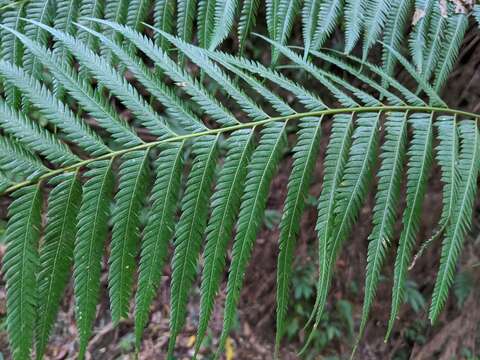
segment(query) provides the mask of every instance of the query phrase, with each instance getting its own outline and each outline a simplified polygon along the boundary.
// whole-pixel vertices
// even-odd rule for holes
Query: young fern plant
[[[310,91],[281,72],[251,60],[217,51],[194,46],[183,40],[189,36],[175,37],[153,26],[154,40],[138,31],[138,20],[125,26],[124,2],[119,2],[114,22],[87,17],[74,22],[64,30],[20,17],[17,27],[1,25],[2,33],[23,49],[41,70],[35,72],[29,63],[7,58],[0,60],[0,78],[5,92],[0,102],[0,190],[11,199],[3,271],[7,285],[7,327],[13,359],[20,360],[43,356],[73,267],[76,323],[79,335],[78,359],[85,357],[99,302],[101,265],[108,246],[108,287],[112,322],[134,315],[137,351],[141,346],[141,339],[168,255],[168,248],[173,244],[170,308],[170,335],[166,357],[174,359],[176,340],[185,325],[189,295],[198,275],[199,257],[203,258],[200,313],[195,349],[196,356],[206,335],[221,280],[227,266],[227,250],[231,244],[223,327],[215,357],[219,359],[232,328],[246,271],[267,204],[270,185],[294,132],[293,161],[280,228],[277,284],[276,357],[284,334],[296,238],[318,155],[321,136],[329,136],[324,166],[324,177],[318,204],[319,275],[315,308],[310,322],[312,335],[317,330],[327,299],[336,261],[376,176],[377,182],[372,232],[368,238],[365,297],[359,338],[365,329],[385,259],[397,242],[392,227],[401,211],[403,227],[396,250],[392,310],[387,337],[403,302],[407,272],[415,245],[429,170],[435,160],[442,170],[443,212],[438,225],[444,227],[442,250],[429,316],[434,323],[445,304],[465,236],[470,224],[480,162],[478,115],[446,107],[426,78],[418,75],[396,51],[391,52],[418,81],[419,92],[413,92],[391,77],[389,72],[356,57],[331,51],[310,51],[310,58],[273,40],[265,39],[281,55],[312,78],[318,91]],[[192,75],[163,48],[177,48],[179,58],[197,65],[201,76]],[[400,184],[405,168],[407,173],[406,208],[400,209]],[[110,100],[120,102],[131,114],[131,122],[119,115]],[[207,89],[206,82],[215,83],[225,96],[221,98]],[[21,31],[25,25],[43,35],[32,39]],[[271,11],[289,11],[285,3],[270,3]],[[127,69],[141,87],[126,79]],[[205,17],[212,17],[212,10],[206,2]],[[325,135],[325,122],[332,122],[332,130]],[[147,219],[143,223],[139,212],[147,209]],[[224,159],[219,173],[214,172],[220,158]],[[235,4],[224,4],[226,13]]]

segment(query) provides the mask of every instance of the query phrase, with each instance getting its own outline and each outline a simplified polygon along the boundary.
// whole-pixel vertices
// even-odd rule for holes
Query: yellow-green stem
[[[50,171],[34,179],[27,180],[16,184],[6,189],[2,194],[5,195],[25,186],[44,180],[59,174],[74,171],[91,163],[97,161],[115,158],[129,152],[139,150],[147,149],[167,143],[195,138],[202,136],[213,135],[221,133],[226,133],[245,128],[262,126],[271,122],[280,121],[286,121],[298,119],[306,117],[317,117],[333,115],[343,113],[351,113],[374,112],[380,111],[387,112],[402,111],[425,112],[435,112],[456,115],[476,119],[480,118],[480,115],[464,111],[449,108],[422,106],[375,106],[371,107],[364,107],[342,108],[330,109],[292,114],[292,115],[273,117],[266,119],[257,121],[238,124],[237,125],[177,136],[162,140],[145,143],[129,148],[110,152],[98,157],[84,160],[72,165]]]

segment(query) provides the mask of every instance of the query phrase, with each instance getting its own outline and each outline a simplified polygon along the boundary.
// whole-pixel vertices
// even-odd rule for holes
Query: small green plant
[[[316,282],[316,267],[311,264],[296,267],[292,277],[293,297],[291,301],[290,308],[286,321],[287,325],[286,330],[287,337],[292,341],[301,341],[305,333],[303,328],[305,323],[307,323],[314,309],[315,304]],[[315,359],[317,355],[321,353],[323,349],[331,343],[337,341],[344,342],[346,338],[352,340],[354,336],[354,327],[351,302],[341,299],[335,301],[333,309],[324,313],[319,325],[319,329],[311,340],[311,350],[305,355],[307,359]]]

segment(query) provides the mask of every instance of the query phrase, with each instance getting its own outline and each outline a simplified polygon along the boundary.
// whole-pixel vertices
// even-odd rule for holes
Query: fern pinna
[[[319,273],[315,308],[307,325],[313,335],[325,310],[336,260],[348,237],[369,192],[376,191],[372,231],[369,235],[364,304],[360,335],[365,329],[387,254],[396,254],[391,316],[388,328],[389,335],[403,301],[408,268],[415,248],[428,176],[434,163],[440,165],[443,185],[443,211],[438,225],[444,238],[429,316],[434,323],[446,301],[460,251],[470,224],[480,162],[478,115],[448,108],[434,90],[442,84],[445,70],[440,70],[433,84],[394,49],[400,35],[391,28],[384,62],[399,61],[418,82],[418,91],[412,91],[391,77],[391,72],[351,55],[311,49],[308,56],[284,45],[275,28],[290,28],[276,19],[268,20],[273,40],[264,38],[278,57],[284,56],[292,66],[315,80],[318,91],[310,91],[283,73],[254,61],[215,50],[231,24],[222,22],[223,30],[203,28],[206,49],[186,43],[191,26],[186,23],[182,39],[168,34],[172,27],[156,13],[152,38],[138,32],[144,10],[127,17],[120,1],[113,22],[87,17],[53,28],[40,19],[26,20],[20,8],[18,23],[0,25],[7,47],[21,47],[28,60],[11,53],[0,61],[0,76],[4,95],[0,101],[0,189],[10,200],[3,271],[7,285],[7,325],[13,358],[43,357],[71,272],[76,304],[75,312],[79,338],[78,358],[85,358],[100,298],[101,270],[108,247],[108,292],[113,323],[134,314],[136,347],[141,348],[142,334],[149,321],[149,311],[161,279],[164,263],[171,261],[170,336],[166,354],[173,359],[177,336],[182,332],[187,316],[187,306],[192,288],[198,278],[201,293],[196,354],[206,336],[223,273],[228,269],[223,327],[216,357],[221,355],[234,321],[245,274],[266,207],[270,185],[287,150],[292,147],[293,162],[280,226],[277,294],[276,353],[284,336],[295,245],[306,200],[319,155],[319,140],[328,136],[317,221]],[[234,2],[222,3],[218,12],[206,1],[203,16],[213,19],[233,12]],[[309,25],[304,31],[316,37],[312,44],[319,44],[332,24]],[[364,19],[371,24],[378,14],[388,18],[386,2],[379,2]],[[291,13],[297,5],[271,1],[268,11]],[[364,50],[368,51],[380,30],[372,25]],[[326,6],[311,2],[309,12],[327,13]],[[348,13],[367,12],[363,7],[348,1]],[[392,227],[401,213],[402,231],[397,239]],[[401,208],[402,180],[406,172],[405,207]],[[183,62],[197,65],[198,74],[184,70]],[[165,49],[172,46],[178,49],[179,63]],[[218,98],[211,88],[212,82],[227,96]],[[128,120],[117,112],[119,106],[129,110]],[[363,24],[349,24],[346,29],[362,28]],[[88,13],[100,12],[98,3]],[[23,28],[35,29],[33,38]],[[233,252],[227,262],[228,248]]]

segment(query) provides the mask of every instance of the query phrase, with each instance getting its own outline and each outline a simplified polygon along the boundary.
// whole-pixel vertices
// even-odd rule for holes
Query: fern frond
[[[382,148],[381,157],[382,163],[378,173],[379,180],[377,190],[375,204],[373,211],[373,229],[369,237],[364,302],[362,313],[362,318],[359,337],[361,337],[365,329],[370,311],[374,300],[377,286],[380,279],[380,273],[393,237],[393,228],[396,218],[397,209],[400,195],[400,187],[406,147],[407,131],[407,113],[392,113],[387,116],[385,125],[386,131],[386,138]]]
[[[0,171],[0,192],[2,192],[6,190],[8,188],[13,184],[11,180],[6,177],[4,173]]]
[[[147,104],[135,88],[122,76],[113,68],[108,63],[105,59],[97,55],[74,37],[39,23],[35,24],[47,31],[66,46],[83,66],[104,86],[108,88],[126,107],[130,109],[143,126],[149,130],[152,134],[161,138],[165,138],[175,134],[153,109],[149,104]]]
[[[277,274],[277,312],[276,325],[275,358],[277,357],[281,340],[285,330],[285,320],[287,307],[289,300],[289,288],[292,271],[292,267],[295,243],[300,229],[300,220],[303,212],[312,174],[318,153],[321,131],[322,119],[314,118],[307,118],[302,120],[299,125],[298,138],[297,144],[293,150],[293,157],[294,159],[293,168],[289,179],[287,196],[285,201],[282,218],[280,224],[280,231],[279,244],[280,252],[278,257]]]
[[[136,295],[135,316],[135,327],[136,347],[139,349],[144,328],[148,320],[149,308],[154,297],[162,274],[161,270],[166,257],[169,243],[173,235],[175,212],[179,196],[185,144],[181,143],[168,145],[161,149],[160,156],[157,162],[156,178],[151,195],[152,206],[144,232],[138,274],[138,287]]]
[[[328,0],[321,3],[313,37],[313,43],[312,50],[319,50],[324,44],[329,37],[334,31],[343,13],[343,0]]]
[[[46,157],[50,161],[55,164],[64,165],[75,163],[78,161],[77,156],[73,154],[65,144],[61,142],[48,131],[24,116],[23,113],[14,110],[4,102],[0,100],[0,124],[5,132],[16,138],[18,142],[22,144],[28,149],[38,152]]]
[[[301,0],[267,0],[267,19],[269,14],[268,10],[271,9],[272,15],[275,18],[270,21],[272,27],[272,32],[269,32],[271,38],[282,44],[286,44],[290,35],[296,18],[300,10],[301,4]],[[275,47],[272,50],[272,56],[271,63],[276,64],[279,54]]]
[[[139,33],[134,31],[130,28],[109,22],[98,21],[120,32],[130,41],[150,58],[170,77],[175,81],[179,83],[186,84],[185,90],[192,98],[205,112],[222,125],[229,126],[229,125],[238,124],[238,120],[219,102],[205,90],[203,86],[189,75],[170,58],[157,46],[150,40]]]
[[[302,10],[302,34],[304,46],[304,57],[307,56],[311,46],[315,32],[315,20],[320,18],[319,13],[321,4],[320,0],[304,0]]]
[[[224,40],[230,33],[234,23],[235,19],[235,15],[237,8],[238,4],[238,0],[217,0],[216,3],[215,10],[214,23],[211,37],[211,41],[208,49],[213,50],[217,48]],[[164,31],[166,30],[160,29]]]
[[[196,13],[197,0],[177,0],[176,31],[177,29],[176,36],[188,43],[192,42],[193,34],[193,26],[194,20]],[[184,66],[184,57],[181,55],[179,55],[179,61],[180,65]]]
[[[345,81],[334,75],[319,68],[309,61],[302,58],[299,55],[288,48],[262,36],[258,36],[260,37],[274,46],[285,56],[301,68],[309,73],[331,92],[332,95],[343,105],[349,107],[354,107],[358,105],[353,99],[340,88],[333,83],[329,78],[333,78],[335,82],[337,82],[347,87],[351,88],[352,86]],[[369,99],[366,101],[370,102],[370,99],[376,102],[378,101],[361,90],[355,89],[355,93],[364,95]]]
[[[73,252],[75,237],[75,229],[81,196],[81,186],[76,173],[60,175],[52,179],[51,183],[55,185],[54,189],[49,193],[48,203],[47,222],[44,240],[40,250],[40,261],[37,289],[38,298],[41,299],[37,313],[36,330],[36,359],[42,359],[47,345],[48,339],[55,321],[64,290],[68,282],[73,261]]]
[[[326,156],[324,163],[325,169],[323,180],[322,188],[317,207],[318,214],[316,228],[318,238],[319,254],[319,276],[317,284],[317,294],[314,309],[312,313],[310,321],[315,320],[313,331],[318,327],[326,302],[332,276],[333,268],[339,248],[335,249],[331,248],[331,237],[334,231],[335,204],[335,196],[340,186],[352,141],[352,137],[354,122],[354,114],[341,114],[334,117],[332,127],[329,143],[327,147]],[[301,352],[305,351],[312,338],[311,334]]]
[[[323,60],[336,66],[350,74],[354,75],[356,79],[360,80],[370,87],[372,90],[376,90],[379,94],[381,98],[386,98],[390,104],[394,104],[399,105],[406,103],[396,95],[377,82],[367,75],[361,72],[360,69],[354,67],[350,65],[339,57],[330,55],[324,52],[318,52],[312,50],[311,54]],[[368,69],[372,70],[371,68]]]
[[[4,136],[0,136],[0,151],[2,155],[0,159],[0,170],[13,175],[27,179],[31,178],[35,178],[40,175],[45,173],[49,170],[45,167],[37,156],[18,144],[14,139]]]
[[[392,2],[390,11],[387,15],[383,39],[384,44],[398,51],[400,51],[402,43],[404,42],[405,36],[405,32],[411,12],[413,0],[400,0]],[[382,67],[385,73],[390,76],[394,74],[394,70],[397,60],[388,47],[384,46],[382,48]]]
[[[140,31],[143,29],[143,23],[146,19],[151,8],[152,2],[154,0],[130,0],[129,2],[126,23],[128,26]]]
[[[105,10],[106,2],[105,0],[82,0],[81,6],[79,12],[78,21],[84,26],[95,31],[99,31],[100,27],[98,24],[88,19],[95,18],[102,18]],[[84,43],[89,48],[96,52],[98,51],[98,44],[94,37],[90,33],[85,31],[81,27],[78,30],[78,39]]]
[[[470,229],[472,220],[471,220],[474,202],[477,189],[477,181],[479,169],[480,157],[479,145],[480,137],[478,127],[478,121],[472,120],[462,120],[458,126],[461,144],[458,165],[458,171],[461,179],[451,220],[446,230],[446,234],[442,246],[440,264],[434,289],[431,306],[429,312],[429,317],[432,323],[436,321],[441,310],[445,304],[448,294],[449,289],[453,282],[456,264],[463,244],[466,233]]]
[[[430,23],[430,16],[432,12],[432,8],[436,2],[436,0],[415,0],[415,10],[418,17],[416,24],[414,24],[413,29],[410,33],[409,42],[410,53],[414,64],[419,72],[423,69],[424,50],[426,49],[428,32]]]
[[[230,64],[259,76],[266,80],[271,81],[277,85],[293,94],[298,100],[298,101],[308,109],[313,111],[326,108],[326,105],[314,94],[295,82],[287,78],[278,72],[270,69],[257,62],[223,53],[216,51],[218,52],[208,52],[207,54],[214,60],[226,67]]]
[[[432,160],[433,116],[426,114],[414,114],[409,117],[409,122],[413,131],[413,137],[409,146],[408,153],[407,188],[407,204],[402,219],[403,227],[398,246],[394,269],[394,283],[392,291],[392,302],[390,318],[387,332],[385,338],[388,339],[390,335],[400,307],[404,300],[406,276],[417,234],[419,229],[422,204],[427,186],[428,174],[431,166]]]
[[[143,199],[146,195],[148,180],[148,151],[136,151],[124,155],[118,173],[120,178],[118,191],[114,200],[115,205],[112,211],[112,220],[113,224],[110,256],[109,261],[109,274],[108,279],[110,304],[112,319],[115,323],[128,315],[129,307],[129,300],[131,296],[133,281],[133,275],[135,271],[135,259],[137,252],[140,235],[139,230],[139,214]]]
[[[238,52],[241,56],[244,53],[247,39],[256,23],[256,19],[260,3],[260,0],[243,0],[243,3],[241,11],[240,18],[238,25],[238,34],[239,48]]]
[[[448,107],[445,103],[440,97],[436,91],[424,78],[419,75],[412,64],[403,56],[399,52],[393,48],[389,46],[384,44],[389,50],[392,54],[400,63],[404,68],[414,79],[417,83],[420,89],[424,91],[429,98],[429,102],[434,105],[437,105],[443,107]]]
[[[29,101],[39,109],[41,114],[46,119],[52,124],[64,131],[66,139],[81,147],[87,152],[94,156],[107,153],[110,150],[104,144],[98,135],[93,132],[84,121],[80,120],[73,112],[70,108],[60,101],[56,99],[55,95],[37,80],[23,70],[5,61],[0,61],[0,76],[4,78],[7,82],[15,86],[24,94],[28,97]]]
[[[60,0],[56,2],[55,16],[53,22],[55,28],[59,30],[72,35],[76,35],[76,28],[74,24],[78,17],[81,4],[80,5],[81,0]],[[60,62],[70,64],[71,66],[73,59],[71,55],[66,48],[61,46],[59,43],[55,43],[53,52]],[[54,81],[54,91],[58,98],[62,98],[64,92],[61,86],[58,86],[58,82]]]
[[[239,297],[245,271],[255,240],[256,235],[261,223],[265,210],[269,187],[277,166],[280,161],[283,149],[286,144],[285,128],[286,124],[271,123],[264,127],[261,132],[262,136],[259,144],[253,155],[248,167],[248,172],[242,198],[240,211],[237,224],[237,231],[234,242],[232,258],[227,285],[227,295],[224,313],[224,320],[223,327],[216,356],[217,359],[222,352],[234,319],[236,306]]]
[[[203,53],[193,46],[185,43],[170,35],[165,33],[164,35],[178,50],[182,52],[196,64],[208,75],[220,85],[224,91],[236,101],[252,120],[259,120],[269,117],[266,113],[234,83],[232,79],[225,73]]]
[[[2,40],[0,47],[0,58],[20,67],[23,63],[24,48],[20,40],[13,34],[3,29],[0,30],[0,36]],[[26,11],[24,2],[18,5],[20,6],[4,10],[4,12],[0,14],[0,23],[9,28],[22,34],[23,32],[25,22],[21,20],[25,15]],[[15,109],[19,108],[21,104],[21,95],[17,89],[7,84],[4,90],[6,102]]]
[[[174,29],[175,9],[176,0],[154,0],[154,26],[155,28],[167,33],[173,33]],[[155,40],[158,46],[164,50],[168,50],[166,39],[158,33],[154,33]]]
[[[460,13],[458,14],[451,14],[448,19],[445,34],[446,41],[443,42],[439,57],[441,60],[435,69],[435,74],[434,87],[436,91],[440,91],[446,81],[448,76],[450,73],[457,58],[463,38],[468,26],[468,17],[464,14]]]
[[[198,7],[198,16],[197,20],[198,34],[198,42],[200,47],[205,48],[209,48],[211,43],[212,35],[214,30],[215,18],[216,0],[199,0]]]
[[[88,82],[80,79],[73,69],[57,61],[56,57],[48,50],[33,42],[25,36],[16,31],[3,27],[0,23],[0,27],[13,33],[52,73],[55,77],[65,88],[72,97],[76,99],[79,103],[91,116],[95,118],[100,125],[107,130],[121,146],[128,147],[143,143],[124,121],[123,122],[102,94],[92,88]]]
[[[365,7],[366,1],[358,0],[346,0],[345,10],[345,52],[349,53],[352,51],[360,37],[361,32],[364,27]]]
[[[128,68],[153,96],[155,96],[166,108],[167,113],[176,121],[181,125],[184,130],[191,132],[196,132],[203,131],[207,129],[200,120],[192,112],[187,104],[173,91],[162,82],[143,64],[141,60],[126,49],[97,32],[93,31],[89,29],[85,29],[100,40],[103,45],[107,48]],[[180,73],[180,69],[174,68]]]
[[[54,0],[31,0],[26,6],[26,18],[45,24],[51,25],[54,18],[55,4]],[[32,23],[25,23],[24,34],[32,41],[42,46],[46,45],[48,38],[48,32]],[[26,71],[36,78],[40,78],[41,74],[41,66],[36,56],[28,50],[24,53],[23,65]]]
[[[219,175],[216,187],[211,199],[212,212],[208,223],[206,243],[203,257],[205,262],[202,274],[200,314],[195,350],[198,352],[206,333],[208,325],[213,309],[214,299],[219,287],[222,273],[225,267],[225,258],[227,246],[232,233],[236,216],[239,210],[242,190],[247,174],[247,166],[253,149],[254,131],[248,130],[240,130],[233,133],[227,141],[227,153],[223,167]]]
[[[444,39],[445,27],[447,23],[447,18],[441,14],[440,3],[438,3],[433,6],[431,18],[431,25],[427,37],[427,45],[426,50],[424,54],[425,58],[423,62],[423,67],[421,72],[426,81],[429,81],[432,73],[433,73],[440,58],[440,52]]]
[[[101,262],[104,249],[104,242],[107,236],[109,215],[113,189],[112,161],[107,160],[94,162],[89,166],[89,170],[85,174],[87,180],[83,187],[83,193],[78,218],[77,232],[74,250],[74,285],[76,305],[76,321],[78,329],[80,345],[78,358],[82,360],[85,355],[86,349],[92,330],[93,323],[95,319],[100,287]]]
[[[17,190],[13,195],[14,200],[9,207],[9,220],[6,235],[6,243],[7,247],[3,262],[3,271],[6,280],[7,302],[7,316],[6,323],[9,336],[9,341],[13,360],[26,360],[31,359],[30,355],[35,322],[35,313],[37,304],[36,283],[36,276],[38,264],[38,255],[37,251],[41,228],[41,186],[37,184]]]
[[[195,156],[191,171],[187,181],[185,194],[182,200],[182,214],[175,228],[174,253],[172,263],[171,303],[170,336],[168,347],[168,359],[172,358],[177,337],[184,325],[189,292],[194,280],[203,234],[207,224],[208,212],[208,200],[212,191],[212,185],[214,172],[218,155],[218,143],[219,135],[203,137],[193,144],[192,150]]]
[[[385,23],[387,19],[387,15],[390,11],[391,3],[389,0],[372,0],[367,3],[368,5],[365,9],[364,30],[365,28],[363,43],[363,59],[365,60],[371,47],[374,45],[379,38],[384,27]]]
[[[439,223],[441,227],[446,226],[451,220],[455,205],[460,184],[460,175],[458,169],[458,155],[459,147],[457,120],[454,116],[439,116],[435,123],[438,133],[439,142],[436,149],[436,158],[441,170],[441,180],[443,184],[442,198],[443,206]]]

